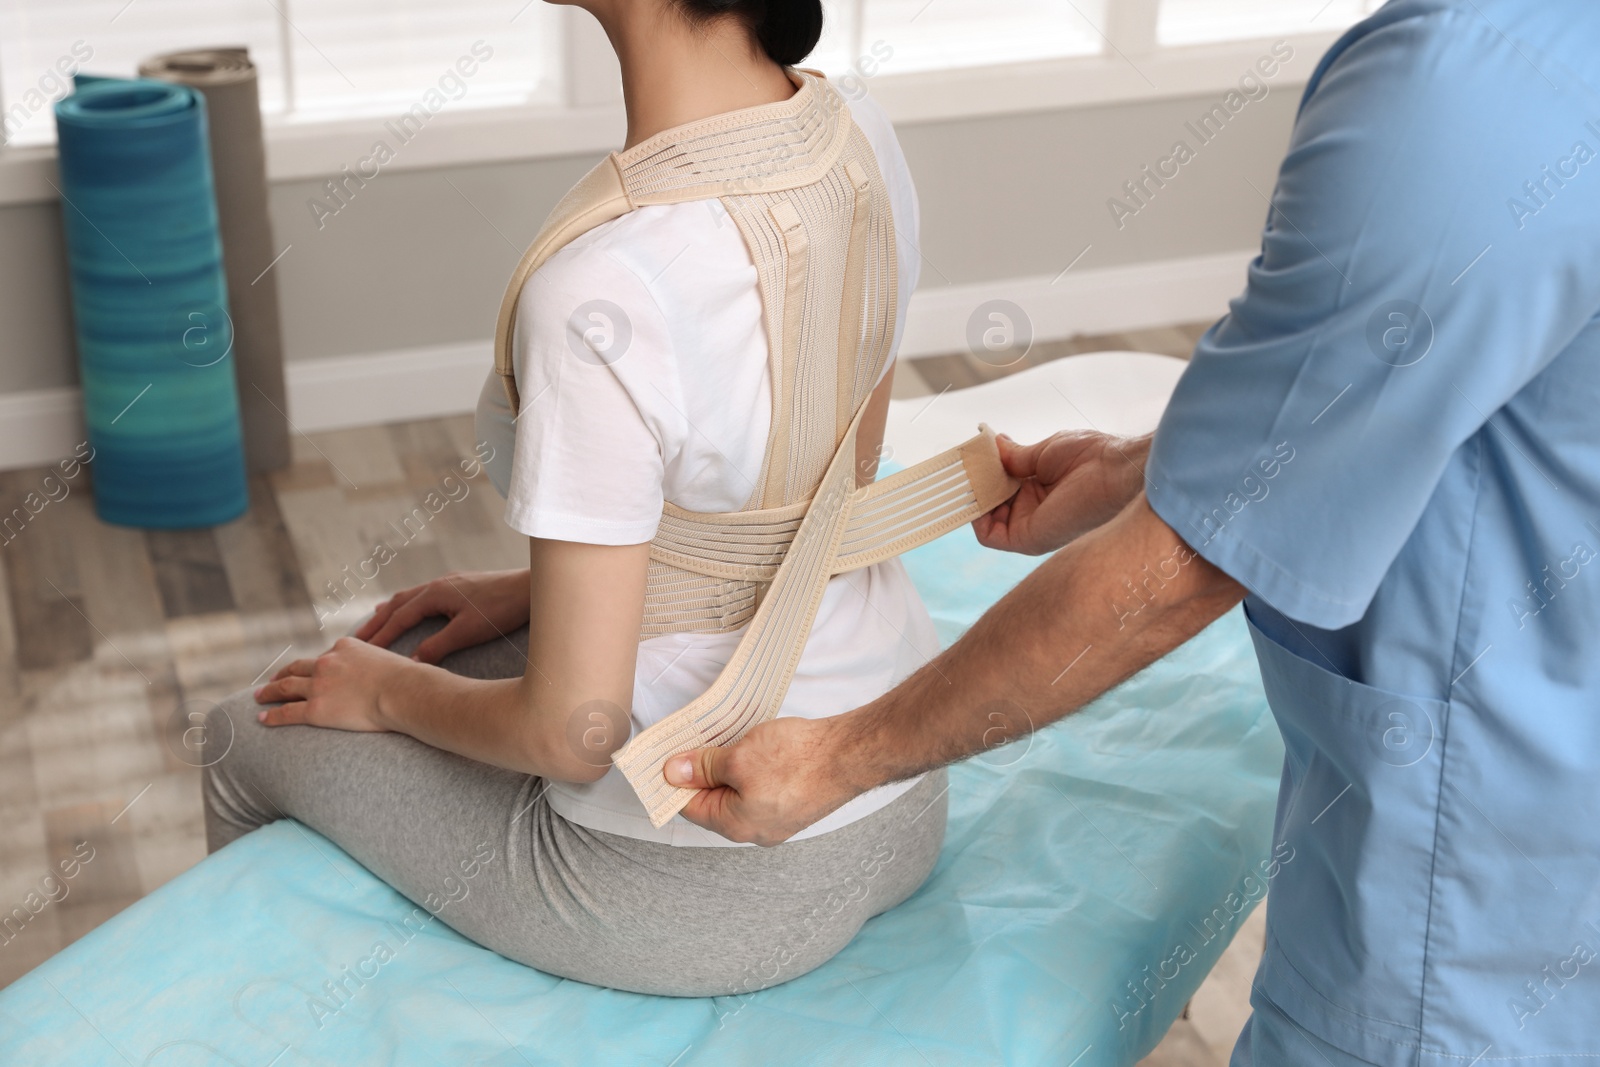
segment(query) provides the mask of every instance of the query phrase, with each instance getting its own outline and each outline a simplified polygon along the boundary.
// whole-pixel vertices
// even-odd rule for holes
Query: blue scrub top
[[[1157,432],[1146,487],[1154,510],[1210,561],[1242,583],[1266,688],[1287,746],[1276,834],[1294,850],[1270,886],[1268,945],[1256,984],[1257,1019],[1281,1018],[1360,1059],[1393,1067],[1600,1064],[1600,322],[1600,4],[1593,0],[1394,0],[1333,46],[1308,85],[1247,290],[1201,341]]]

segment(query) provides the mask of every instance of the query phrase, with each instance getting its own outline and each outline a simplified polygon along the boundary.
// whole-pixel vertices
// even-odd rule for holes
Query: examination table
[[[0,993],[0,1065],[113,1064],[162,1067],[388,1064],[603,1065],[1046,1065],[1084,1067],[1133,1064],[1160,1040],[1277,870],[1269,839],[1283,747],[1263,696],[1253,652],[1237,609],[1180,649],[1065,722],[952,768],[948,836],[934,874],[904,905],[871,921],[840,955],[814,972],[760,993],[710,999],[659,998],[607,990],[544,975],[472,944],[435,919],[404,943],[331,1017],[310,1002],[380,940],[399,946],[398,922],[415,907],[309,828],[283,820],[247,835],[145,897]],[[1063,359],[976,388],[893,403],[885,459],[905,466],[968,435],[979,417],[1022,442],[1068,426],[1132,433],[1151,428],[1183,365],[1177,360],[1126,352]],[[908,554],[905,560],[947,643],[1041,560],[980,550],[968,528]],[[1062,649],[1063,670],[1080,650]],[[1064,610],[1113,610],[1087,603]]]

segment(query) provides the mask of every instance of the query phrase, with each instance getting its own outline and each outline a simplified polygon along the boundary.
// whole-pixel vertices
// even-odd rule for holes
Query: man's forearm
[[[1242,598],[1244,589],[1196,554],[1150,509],[1141,491],[1117,517],[1057,552],[989,611],[959,641],[894,690],[858,711],[830,720],[832,763],[846,780],[861,791],[926,771],[1006,742],[1064,717],[1198,633]]]
[[[1144,491],[1145,483],[1145,468],[1153,443],[1154,433],[1130,438],[1108,436],[1104,438],[1102,465],[1109,490],[1114,484],[1120,506],[1124,506]]]

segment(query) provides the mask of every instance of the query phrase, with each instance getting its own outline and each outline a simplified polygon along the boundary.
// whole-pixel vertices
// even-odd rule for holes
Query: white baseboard
[[[75,446],[85,439],[78,389],[73,386],[0,394],[0,471],[48,465],[73,455]],[[15,502],[4,502],[7,509]]]
[[[454,414],[473,410],[491,363],[491,343],[487,340],[292,362],[286,368],[289,418],[297,431],[307,433]],[[0,394],[0,471],[48,465],[72,454],[75,446],[85,438],[79,391],[75,386]]]
[[[298,431],[305,433],[456,414],[473,410],[492,363],[492,342],[483,340],[376,353],[291,362],[286,369],[289,418]]]
[[[1151,263],[921,290],[913,296],[900,354],[905,359],[962,351],[966,346],[967,324],[974,311],[987,300],[1002,299],[1020,306],[1030,318],[1035,341],[1059,340],[1085,333],[1121,332],[1218,317],[1242,287],[1252,251],[1209,255]],[[306,433],[455,414],[472,411],[490,365],[490,341],[484,340],[291,362],[287,369],[289,415],[297,430]],[[46,465],[69,455],[84,436],[78,389],[52,388],[0,395],[0,471]]]

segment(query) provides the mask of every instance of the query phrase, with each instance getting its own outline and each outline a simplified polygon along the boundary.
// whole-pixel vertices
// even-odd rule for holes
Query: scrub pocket
[[[1275,835],[1286,858],[1271,888],[1269,943],[1260,974],[1263,991],[1300,1023],[1334,1043],[1376,1063],[1396,1058],[1399,1046],[1416,1047],[1420,1037],[1422,984],[1448,703],[1395,693],[1350,680],[1286,649],[1249,621],[1267,697],[1282,732],[1286,753]],[[1271,931],[1293,931],[1292,939],[1279,939]]]

